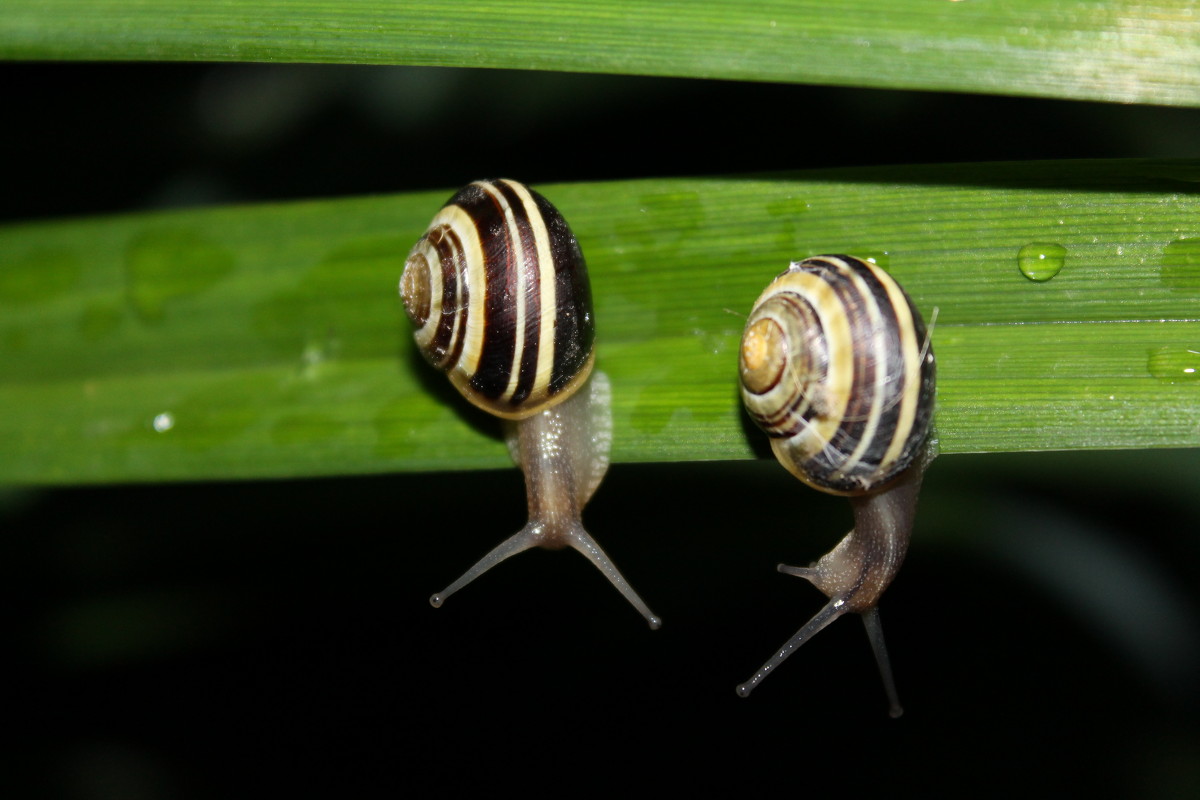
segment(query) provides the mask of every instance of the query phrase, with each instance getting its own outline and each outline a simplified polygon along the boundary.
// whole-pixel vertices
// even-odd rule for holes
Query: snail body
[[[769,435],[775,456],[796,478],[821,491],[850,497],[855,526],[838,545],[809,568],[778,566],[779,571],[809,580],[831,600],[737,691],[744,697],[798,647],[847,611],[862,614],[895,717],[901,713],[879,620],[878,601],[899,570],[910,537],[922,475],[934,454],[931,433],[935,386],[935,361],[921,316],[901,287],[882,269],[853,257],[826,255],[793,263],[768,286],[754,305],[743,335],[739,360],[742,400],[752,420]]]
[[[581,513],[608,468],[611,439],[611,389],[606,375],[593,371],[595,328],[590,286],[582,251],[562,215],[545,198],[515,180],[474,181],[447,201],[408,255],[399,289],[419,349],[428,361],[443,372],[469,402],[504,421],[506,443],[526,478],[529,520],[525,527],[487,554],[460,578],[430,599],[434,607],[501,561],[531,547],[575,548],[593,562],[654,629],[661,624],[582,525]]]

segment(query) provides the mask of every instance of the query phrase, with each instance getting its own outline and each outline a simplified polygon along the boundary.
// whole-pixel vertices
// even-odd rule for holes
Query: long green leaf
[[[452,0],[417,2],[366,0],[6,0],[0,7],[0,58],[37,59],[293,61],[491,67],[680,76],[993,93],[1183,105],[1200,105],[1200,19],[1191,0],[1019,0],[1003,3],[937,0],[781,0],[748,3],[741,0]]]
[[[938,426],[943,452],[1200,446],[1200,167],[1198,162],[1071,162],[874,169],[750,178],[653,180],[540,187],[570,220],[590,263],[598,324],[598,365],[613,379],[617,461],[744,459],[763,443],[741,414],[735,386],[736,355],[743,317],[764,285],[792,259],[829,251],[873,257],[901,281],[928,319],[938,310],[933,342],[939,361]],[[201,210],[0,227],[0,478],[7,481],[91,482],[137,479],[309,475],[497,466],[508,461],[493,422],[471,408],[416,354],[395,290],[406,252],[449,191],[399,196]],[[1037,283],[1021,274],[1018,255],[1030,243],[1037,252],[1064,248],[1064,267],[1054,279]]]

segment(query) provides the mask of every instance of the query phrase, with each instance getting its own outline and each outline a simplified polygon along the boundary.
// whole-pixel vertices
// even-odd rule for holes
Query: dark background
[[[591,566],[576,554],[532,552],[508,562],[434,611],[426,599],[524,521],[524,491],[517,471],[245,483],[1,490],[4,724],[14,742],[0,762],[0,795],[80,798],[189,798],[299,794],[365,796],[474,790],[651,791],[940,792],[973,796],[1084,795],[1150,798],[1200,795],[1200,620],[1195,451],[944,456],[930,468],[909,560],[881,607],[906,716],[891,721],[860,623],[839,620],[743,701],[732,691],[823,602],[810,586],[774,572],[775,562],[806,563],[827,550],[850,524],[846,502],[804,489],[773,462],[615,466],[588,509],[586,523],[666,624],[652,633]],[[6,192],[0,192],[0,221],[173,207],[455,187],[477,177],[507,175],[532,183],[878,164],[1056,158],[1200,156],[1200,111],[1084,103],[773,85],[502,72],[310,66],[4,65]]]

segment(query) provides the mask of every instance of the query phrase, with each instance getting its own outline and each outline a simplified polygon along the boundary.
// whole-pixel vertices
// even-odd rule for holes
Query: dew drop
[[[1055,243],[1047,243],[1036,242],[1025,245],[1018,251],[1018,265],[1022,273],[1031,280],[1040,282],[1049,280],[1056,276],[1062,268],[1065,260],[1066,250],[1063,246]]]
[[[1164,347],[1151,352],[1148,362],[1148,369],[1151,375],[1159,379],[1172,384],[1200,380],[1200,351],[1181,347]]]
[[[1168,287],[1175,290],[1194,291],[1200,290],[1200,238],[1182,238],[1171,242],[1164,247],[1160,274],[1162,282]]]
[[[860,258],[885,270],[889,267],[890,255],[887,251],[857,251],[856,253]]]

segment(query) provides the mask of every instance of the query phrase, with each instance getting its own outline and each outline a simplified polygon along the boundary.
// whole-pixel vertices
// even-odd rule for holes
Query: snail
[[[419,350],[473,405],[503,420],[508,449],[525,474],[529,517],[527,525],[487,554],[463,575],[429,600],[435,607],[500,562],[531,547],[574,548],[590,559],[655,630],[661,623],[581,524],[581,511],[598,486],[608,466],[611,437],[610,384],[602,372],[593,373],[595,328],[591,292],[582,251],[562,215],[542,196],[514,180],[476,181],[453,195],[408,254],[399,289]]]
[[[739,365],[742,399],[751,419],[768,434],[776,458],[797,478],[819,491],[850,497],[855,526],[838,545],[809,568],[778,565],[778,571],[810,580],[830,601],[736,691],[744,697],[801,645],[842,615],[852,611],[862,615],[894,717],[902,713],[884,641],[877,604],[901,565],[910,538],[922,476],[937,449],[931,431],[935,386],[935,361],[921,316],[900,286],[881,268],[848,255],[823,255],[790,264],[760,295],[748,319],[740,347]]]

